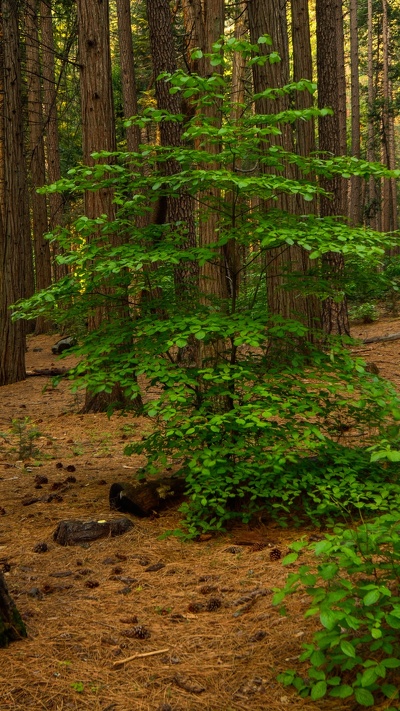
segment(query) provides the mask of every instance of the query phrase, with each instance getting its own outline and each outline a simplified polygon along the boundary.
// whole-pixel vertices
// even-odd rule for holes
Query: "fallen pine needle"
[[[138,654],[136,654],[130,657],[119,660],[113,663],[113,667],[119,666],[131,661],[135,659],[147,657],[160,654],[165,653],[169,651],[169,648],[165,648],[167,649],[162,649],[144,653]]]

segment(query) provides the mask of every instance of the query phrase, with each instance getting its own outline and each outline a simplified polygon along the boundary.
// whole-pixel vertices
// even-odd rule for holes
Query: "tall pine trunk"
[[[351,81],[351,155],[359,159],[361,154],[360,117],[360,97],[359,74],[359,50],[357,14],[358,6],[357,0],[350,0],[350,47]],[[357,176],[352,176],[350,183],[349,216],[351,225],[359,225],[362,221],[362,189],[361,178]]]
[[[343,37],[342,0],[316,0],[317,43],[318,102],[320,108],[331,107],[334,115],[319,116],[319,151],[325,155],[341,155],[343,147],[343,116],[345,112],[341,84],[338,78],[344,74],[343,59],[343,52],[338,49]],[[346,184],[341,176],[336,176],[330,179],[321,179],[321,185],[331,196],[320,198],[320,216],[342,216],[346,214]],[[329,298],[324,301],[322,311],[322,322],[324,331],[328,334],[349,334],[349,326],[346,299],[339,301]],[[344,263],[342,255],[331,252],[323,259],[327,278],[335,284],[343,271]]]
[[[383,12],[382,21],[383,65],[383,79],[382,77],[383,91],[382,128],[381,134],[382,140],[381,160],[392,171],[395,167],[395,150],[393,104],[392,89],[390,77],[390,33],[388,17],[388,4],[387,0],[382,0],[382,8]],[[392,178],[382,178],[382,231],[386,232],[397,230],[398,223],[397,218],[397,198],[396,181]]]
[[[61,178],[60,153],[58,125],[54,38],[52,13],[50,0],[40,0],[41,53],[42,58],[43,108],[47,177],[49,184],[54,183]],[[64,203],[62,194],[54,192],[48,195],[48,213],[49,230],[53,231],[63,220]],[[55,281],[67,274],[67,266],[58,264],[56,258],[60,250],[54,243],[52,247],[52,259],[53,277]]]
[[[31,180],[30,195],[33,241],[35,261],[35,282],[37,292],[51,285],[51,267],[49,242],[45,237],[48,230],[47,207],[46,195],[37,193],[37,188],[44,187],[46,180],[44,142],[44,130],[41,88],[41,67],[39,47],[38,18],[38,0],[26,0],[25,13],[26,47],[26,65],[28,112],[30,174]],[[48,332],[51,327],[50,321],[39,316],[36,321],[36,334]]]
[[[81,98],[83,157],[84,163],[92,167],[95,162],[91,155],[95,151],[116,151],[115,122],[111,78],[111,64],[109,34],[109,11],[108,0],[101,2],[94,0],[78,0],[78,25],[79,59],[81,75]],[[105,297],[102,305],[97,306],[89,315],[88,324],[89,331],[95,330],[116,316],[129,317],[127,297],[116,302],[113,296],[113,289],[105,282],[101,288],[101,293]],[[105,213],[111,223],[115,218],[115,210],[113,190],[109,187],[103,187],[99,190],[85,192],[84,201],[85,215],[92,220]],[[125,404],[125,398],[119,385],[114,385],[111,393],[102,392],[93,394],[88,388],[83,411],[90,412],[106,411],[110,406]],[[113,233],[112,237],[108,237],[113,247],[120,244],[119,234]]]
[[[33,267],[31,243],[26,162],[24,150],[24,134],[22,116],[22,103],[18,4],[13,0],[1,0],[1,11],[4,57],[4,138],[4,219],[1,223],[0,238],[0,274],[1,278],[0,305],[0,386],[23,380],[25,376],[26,324],[22,321],[12,322],[9,307],[19,299],[33,295],[34,290]]]
[[[118,23],[118,31],[122,90],[124,115],[126,119],[138,114],[138,110],[134,57],[131,19],[130,0],[117,0],[116,3]],[[132,125],[126,129],[127,146],[128,152],[137,152],[139,147],[140,139],[140,130],[138,126]]]

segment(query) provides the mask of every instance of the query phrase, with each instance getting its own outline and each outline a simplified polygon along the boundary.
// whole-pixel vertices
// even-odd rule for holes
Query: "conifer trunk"
[[[0,225],[0,272],[1,276],[0,295],[0,385],[5,385],[25,379],[26,322],[22,321],[12,322],[9,307],[19,299],[31,296],[34,292],[33,265],[31,244],[26,163],[24,149],[24,135],[22,117],[21,73],[18,17],[18,4],[12,0],[1,0],[1,7],[4,59],[4,140],[4,202],[4,217]]]
[[[26,66],[27,84],[30,172],[31,177],[30,198],[32,217],[32,227],[35,262],[35,278],[36,292],[46,288],[51,284],[51,269],[49,241],[44,237],[48,231],[47,208],[46,195],[37,193],[37,188],[44,187],[46,180],[44,142],[44,131],[41,90],[41,66],[39,48],[38,19],[38,0],[26,0],[25,13],[26,43]],[[39,316],[36,321],[35,334],[47,333],[51,327],[51,321]]]
[[[329,107],[333,109],[333,115],[319,117],[319,150],[325,155],[340,155],[343,147],[343,117],[345,110],[339,77],[343,75],[343,52],[338,50],[343,34],[342,0],[316,0],[317,41],[318,101],[320,108]],[[320,216],[342,216],[346,214],[346,186],[341,176],[336,176],[330,179],[321,179],[321,185],[331,195],[320,199]],[[326,334],[349,334],[349,327],[346,298],[339,302],[330,297],[322,303],[322,324]],[[323,260],[327,279],[336,282],[345,267],[342,254],[330,252]]]

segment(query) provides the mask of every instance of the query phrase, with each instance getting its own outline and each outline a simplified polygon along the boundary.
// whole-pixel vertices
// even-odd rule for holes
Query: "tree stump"
[[[74,545],[85,543],[109,536],[113,537],[121,535],[132,529],[134,525],[132,521],[126,518],[122,518],[109,521],[101,521],[92,520],[88,521],[74,520],[66,520],[59,523],[53,534],[54,541],[63,546]]]
[[[186,483],[184,477],[169,477],[145,482],[141,484],[133,484],[125,482],[111,484],[109,496],[110,508],[118,511],[130,513],[139,517],[143,517],[150,516],[153,512],[157,512],[178,499],[184,494]]]
[[[0,571],[0,647],[5,647],[11,642],[27,636],[26,629],[19,613],[8,591],[6,583],[3,575]]]

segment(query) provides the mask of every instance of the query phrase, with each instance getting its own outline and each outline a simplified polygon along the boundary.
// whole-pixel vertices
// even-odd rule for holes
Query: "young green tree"
[[[270,515],[293,515],[293,507],[314,520],[356,507],[361,500],[366,511],[375,510],[377,492],[396,472],[371,464],[368,449],[382,433],[397,450],[399,405],[392,388],[367,371],[362,361],[351,356],[339,338],[306,339],[308,326],[296,319],[266,313],[264,265],[273,251],[295,245],[306,250],[313,262],[328,254],[349,254],[372,261],[382,258],[381,236],[363,228],[351,228],[337,216],[293,215],[265,207],[282,191],[310,202],[323,191],[309,175],[322,175],[326,180],[353,170],[363,176],[384,174],[382,167],[340,158],[309,158],[286,152],[284,159],[296,166],[299,178],[288,179],[283,172],[260,174],[236,172],[232,159],[250,166],[265,158],[265,141],[276,126],[292,119],[292,113],[254,115],[251,101],[239,121],[232,111],[229,73],[205,77],[180,70],[160,77],[172,95],[181,94],[196,105],[195,117],[183,126],[184,117],[157,108],[146,110],[138,125],[176,120],[181,126],[180,145],[145,145],[134,155],[119,154],[119,161],[104,168],[101,154],[97,165],[77,167],[57,188],[80,193],[113,185],[117,211],[114,221],[101,220],[102,239],[86,239],[98,233],[99,223],[80,216],[71,232],[60,232],[62,242],[74,241],[68,257],[72,267],[70,276],[20,307],[20,316],[53,309],[55,304],[69,307],[69,313],[83,321],[92,306],[93,290],[106,303],[109,295],[97,288],[110,279],[115,291],[126,289],[128,271],[131,314],[118,309],[94,331],[84,335],[79,351],[83,359],[72,374],[77,387],[85,385],[92,392],[112,392],[115,382],[123,388],[126,399],[136,397],[138,378],[146,389],[145,415],[149,418],[149,437],[129,445],[126,451],[147,455],[146,474],[154,475],[172,463],[187,479],[188,503],[183,507],[190,536],[202,529],[222,527],[236,517],[248,522],[254,513],[268,508]],[[182,233],[171,222],[140,227],[135,217],[154,202],[160,187],[165,197],[210,195],[204,209],[218,209],[220,227],[213,244],[198,246],[182,242]],[[222,247],[232,241],[248,255],[244,266],[247,276],[238,293],[233,289],[229,299],[214,299],[211,305],[195,291],[189,305],[174,282],[177,268],[214,261]],[[223,48],[218,45],[211,59],[231,63],[231,52],[241,49],[248,65],[265,62],[265,55],[254,44],[231,37]],[[204,343],[205,353],[218,345],[220,357],[203,362],[183,361],[179,353],[195,340]],[[220,101],[222,119],[219,131],[200,110],[205,98]],[[197,142],[216,140],[219,152],[198,152]],[[343,428],[351,430],[358,444],[354,448],[342,440]],[[307,109],[303,119],[324,115],[327,110]],[[178,162],[180,171],[165,172],[165,161]],[[109,238],[115,230],[126,238],[116,246]],[[327,296],[324,278],[319,285],[321,300]],[[268,97],[279,96],[282,89],[268,88]],[[218,206],[211,189],[217,184],[220,194]],[[236,211],[225,195],[236,194]],[[303,90],[309,83],[305,80],[289,91]],[[144,286],[148,288],[149,300],[139,299]],[[120,347],[131,342],[131,349]]]

